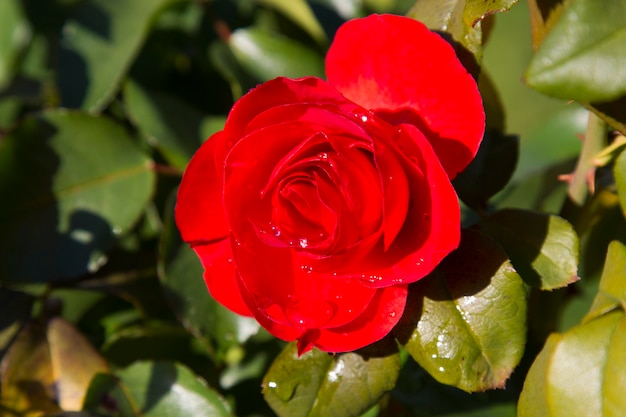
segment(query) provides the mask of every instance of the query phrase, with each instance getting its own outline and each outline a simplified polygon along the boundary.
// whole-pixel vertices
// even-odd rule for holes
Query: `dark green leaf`
[[[626,318],[622,309],[594,319],[563,334],[552,334],[530,369],[518,405],[518,417],[556,417],[589,416],[620,417],[626,408],[626,377],[626,362],[623,357],[626,350]]]
[[[453,184],[462,201],[470,207],[480,209],[486,209],[487,200],[505,187],[512,175],[516,165],[518,154],[518,137],[502,134],[496,131],[488,131],[485,135],[476,156],[467,168],[456,177]]]
[[[315,349],[298,357],[296,343],[291,343],[276,359],[263,379],[263,392],[266,400],[277,414],[282,417],[301,417],[328,416],[341,417],[358,416],[377,403],[380,398],[394,387],[399,373],[400,359],[396,345],[390,340],[383,341],[358,351],[333,355]]]
[[[304,45],[288,38],[284,38],[257,28],[242,28],[234,31],[228,41],[231,51],[241,66],[259,81],[263,82],[279,76],[294,78],[310,76],[324,77],[325,73],[323,56]]]
[[[600,315],[605,314],[617,308],[626,311],[626,280],[624,278],[626,271],[626,246],[618,241],[612,241],[609,246],[604,268],[599,285],[599,290],[588,314],[584,320],[587,321]]]
[[[119,371],[114,375],[100,374],[93,380],[83,407],[85,411],[94,412],[101,416],[138,417],[160,417],[183,416],[206,417],[226,417],[231,415],[225,403],[216,392],[211,389],[189,370],[183,366],[168,362],[137,362],[129,367]]]
[[[449,33],[455,41],[473,55],[475,61],[474,66],[482,60],[482,38],[481,21],[486,17],[495,13],[509,10],[518,0],[493,0],[489,1],[483,0],[421,0],[416,2],[413,8],[409,11],[408,16],[421,21],[433,30]],[[478,69],[469,67],[470,72],[474,72]]]
[[[503,246],[509,256],[514,267],[528,284],[545,290],[549,290],[569,285],[579,279],[577,274],[579,243],[576,233],[571,225],[565,220],[557,216],[543,213],[512,209],[504,209],[494,214],[481,224],[481,230],[494,238],[499,244]]]
[[[542,43],[529,65],[526,75],[527,83],[533,88],[543,93],[564,99],[571,99],[584,102],[613,100],[626,93],[626,10],[626,4],[621,0],[607,0],[600,2],[593,0],[577,0],[564,10]]]
[[[30,317],[32,308],[35,298],[29,294],[24,293],[3,288],[0,288],[0,358],[1,360],[9,344],[20,328]]]
[[[614,174],[617,186],[618,194],[621,207],[623,212],[626,217],[626,150],[623,150],[617,160],[614,169]]]
[[[147,138],[152,145],[156,146],[170,163],[181,170],[185,168],[189,160],[205,138],[202,136],[201,127],[204,117],[201,112],[176,98],[168,95],[147,90],[137,83],[130,80],[124,84],[124,95],[126,107],[130,117]]]
[[[174,311],[185,326],[194,334],[216,345],[218,356],[214,359],[223,360],[228,350],[244,342],[251,336],[257,333],[259,329],[258,323],[251,318],[240,316],[222,306],[210,296],[203,279],[203,268],[195,253],[186,243],[182,242],[173,217],[173,198],[169,205],[160,247],[160,259],[159,274],[167,297]]]
[[[174,0],[115,1],[105,0],[88,0],[81,2],[63,28],[63,48],[60,56],[58,81],[63,105],[69,107],[80,108],[93,112],[99,112],[111,101],[119,87],[122,80],[144,40],[153,19],[159,11]]]
[[[465,231],[459,249],[448,256],[434,273],[415,284],[411,290],[407,307],[400,324],[395,331],[396,336],[415,360],[438,381],[471,392],[504,387],[506,381],[521,358],[526,340],[526,292],[523,282],[510,264],[504,251],[490,239],[472,231]]]
[[[118,236],[128,231],[139,218],[153,192],[155,176],[151,169],[151,161],[122,127],[104,118],[59,110],[45,112],[38,117],[29,117],[6,137],[0,144],[0,195],[12,196],[0,208],[0,226],[2,233],[0,240],[0,280],[39,282],[75,277],[90,271],[96,271],[106,259],[105,254]]]

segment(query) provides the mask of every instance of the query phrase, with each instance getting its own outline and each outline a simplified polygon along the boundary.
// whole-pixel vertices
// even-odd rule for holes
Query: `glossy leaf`
[[[242,28],[234,31],[228,41],[231,51],[241,66],[259,81],[263,82],[279,76],[284,76],[292,78],[297,78],[305,76],[315,76],[323,78],[325,73],[323,56],[308,47],[288,38],[283,38],[257,28]]]
[[[203,120],[203,114],[198,110],[171,96],[147,90],[137,83],[129,80],[124,85],[124,95],[126,107],[130,117],[152,145],[158,148],[168,161],[177,168],[184,169],[193,154],[205,138],[202,136],[201,127]]]
[[[380,398],[394,387],[400,368],[400,358],[395,344],[389,339],[354,352],[331,355],[314,349],[298,357],[296,344],[292,343],[278,356],[263,379],[263,392],[266,400],[275,412],[282,417],[301,417],[328,416],[341,417],[358,416],[377,403]]]
[[[77,411],[81,409],[89,384],[96,373],[108,371],[108,366],[102,357],[87,340],[73,325],[61,318],[53,318],[47,325],[47,336],[55,384],[56,401],[64,411]]]
[[[577,0],[564,10],[542,43],[529,65],[526,75],[526,80],[529,86],[545,94],[564,99],[570,99],[583,102],[606,101],[615,99],[626,93],[626,14],[626,4],[621,0],[608,0],[601,2],[594,0]]]
[[[412,288],[408,304],[401,322],[395,332],[396,336],[415,360],[431,375],[440,382],[471,392],[504,387],[506,381],[521,358],[526,340],[526,292],[523,282],[511,265],[502,249],[490,239],[472,231],[464,231],[460,248],[447,257],[434,273],[420,281]]]
[[[568,285],[579,280],[577,273],[579,245],[578,237],[572,226],[565,220],[557,216],[543,213],[512,209],[504,209],[494,214],[481,224],[481,230],[494,238],[506,251],[509,256],[514,267],[528,284],[546,290],[550,290]]]
[[[230,348],[245,342],[248,338],[257,333],[260,327],[254,319],[237,315],[221,305],[210,296],[203,279],[203,268],[194,251],[185,243],[181,239],[173,218],[173,199],[169,205],[160,247],[160,254],[159,275],[166,295],[174,312],[185,326],[189,330],[195,335],[208,341],[216,346],[217,360],[223,360],[225,355]]]
[[[115,375],[101,374],[94,379],[90,387],[83,409],[101,416],[138,417],[159,417],[182,416],[207,417],[226,417],[231,415],[225,403],[217,393],[211,389],[189,370],[183,366],[168,362],[137,362],[132,365],[115,373]]]
[[[105,252],[111,247],[117,236],[129,230],[138,219],[152,195],[155,177],[151,169],[151,161],[122,127],[107,119],[80,113],[50,110],[37,117],[29,117],[6,137],[0,145],[0,195],[12,195],[10,199],[0,206],[0,228],[4,231],[0,237],[0,280],[21,281],[50,281],[75,277],[90,271],[95,271],[106,261]]]
[[[509,10],[518,0],[497,0],[493,1],[477,0],[421,0],[416,2],[413,8],[409,11],[408,16],[421,21],[427,25],[431,30],[442,31],[450,34],[455,41],[459,43],[474,56],[476,62],[480,63],[482,56],[482,32],[480,22],[486,17],[495,13]]]
[[[621,309],[596,318],[565,333],[551,335],[530,369],[521,394],[518,406],[518,417],[544,416],[549,417],[568,417],[576,415],[614,417],[621,416],[626,408],[626,363],[623,358],[626,347],[626,317]]]
[[[101,111],[113,98],[130,66],[143,43],[153,19],[162,8],[173,0],[150,0],[135,2],[100,0],[87,0],[76,7],[68,22],[64,25],[62,42],[63,46],[60,57],[58,81],[63,105],[67,107],[80,108],[96,113]]]
[[[518,140],[517,136],[504,135],[495,131],[486,132],[475,159],[455,179],[453,183],[458,195],[464,203],[473,208],[485,209],[488,199],[504,188],[511,178],[516,165],[518,154]],[[475,186],[480,183],[480,187]]]
[[[626,150],[623,150],[615,162],[614,173],[615,179],[616,181],[619,199],[622,210],[626,217]]]
[[[626,312],[626,279],[624,279],[626,271],[626,246],[618,241],[612,241],[609,245],[606,260],[600,281],[598,292],[588,314],[585,318],[585,322],[589,320],[618,308]]]

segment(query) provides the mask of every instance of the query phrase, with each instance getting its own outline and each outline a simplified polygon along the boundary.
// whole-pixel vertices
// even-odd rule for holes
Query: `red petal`
[[[344,352],[356,350],[378,341],[390,333],[402,316],[406,303],[408,291],[408,285],[399,285],[378,290],[376,295],[368,305],[367,309],[356,319],[345,326],[329,329],[321,329],[318,334],[303,334],[299,343],[305,351],[308,345],[312,344],[321,350],[329,352]],[[307,342],[307,338],[314,339]]]
[[[221,168],[216,165],[215,158],[215,151],[222,132],[218,132],[207,140],[198,150],[191,160],[184,174],[177,196],[177,201],[175,209],[175,218],[182,237],[185,242],[207,242],[223,238],[229,234],[229,230],[224,214],[222,201],[223,179]]]
[[[366,259],[362,266],[369,274],[363,282],[375,289],[395,284],[414,282],[426,276],[452,251],[457,248],[460,240],[460,209],[456,193],[429,143],[413,125],[401,125],[396,141],[407,158],[403,160],[411,189],[410,194],[412,203],[402,230],[387,251],[381,247],[373,250]]]
[[[339,28],[326,58],[326,71],[329,84],[338,89],[345,97],[370,110],[394,124],[409,123],[416,125],[429,139],[450,178],[456,176],[475,156],[484,131],[484,112],[481,98],[474,80],[458,60],[452,47],[437,34],[428,30],[422,23],[406,17],[387,15],[373,15],[368,17],[349,21]]]
[[[233,260],[230,238],[226,238],[209,244],[201,244],[192,247],[199,257],[205,270],[204,275],[204,279],[210,293],[219,303],[231,310],[239,314],[247,316],[252,316],[252,314],[242,297],[237,281],[237,272]]]

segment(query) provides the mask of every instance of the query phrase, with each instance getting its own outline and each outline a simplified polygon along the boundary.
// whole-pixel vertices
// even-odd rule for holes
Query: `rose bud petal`
[[[233,105],[223,130],[207,140],[193,157],[183,177],[176,206],[176,220],[182,236],[198,254],[205,269],[204,278],[213,297],[235,312],[253,316],[272,334],[286,341],[297,340],[300,354],[314,347],[331,352],[354,351],[388,335],[403,313],[409,284],[427,276],[460,242],[460,207],[450,179],[473,158],[483,133],[484,115],[475,83],[454,56],[451,48],[438,36],[411,19],[394,16],[373,16],[346,23],[338,32],[326,62],[330,84],[313,76],[300,79],[275,78],[252,90]],[[407,62],[407,56],[422,58],[431,55],[430,64]],[[434,94],[446,83],[457,95]],[[372,38],[370,32],[381,38],[371,45],[358,40]],[[453,111],[450,126],[443,116]]]

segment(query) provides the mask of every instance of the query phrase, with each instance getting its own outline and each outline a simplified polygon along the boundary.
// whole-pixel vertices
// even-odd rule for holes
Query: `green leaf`
[[[442,31],[450,34],[454,40],[464,47],[475,58],[474,66],[482,60],[482,36],[481,21],[486,17],[495,13],[507,11],[518,1],[516,0],[421,0],[416,2],[413,8],[409,11],[408,16],[420,21],[427,25],[431,30]],[[470,68],[466,65],[471,73],[478,68]]]
[[[296,78],[307,76],[315,76],[323,78],[325,74],[324,58],[319,53],[293,40],[270,33],[258,28],[239,28],[233,32],[228,41],[231,51],[241,66],[259,81],[263,82],[281,76]]]
[[[593,0],[577,0],[564,10],[542,43],[529,65],[526,75],[526,80],[529,86],[545,94],[564,99],[570,99],[583,102],[606,101],[615,99],[626,93],[626,10],[626,4],[621,0],[607,0],[600,2]]]
[[[188,369],[180,365],[168,362],[137,362],[129,367],[117,372],[115,376],[107,374],[97,375],[92,382],[83,409],[101,416],[138,417],[159,417],[182,416],[207,417],[226,417],[231,415],[225,403],[215,391],[210,388]]]
[[[256,0],[260,3],[274,8],[295,22],[303,29],[320,45],[326,45],[328,41],[327,37],[320,23],[316,18],[310,6],[306,0],[292,0],[288,2],[280,0]]]
[[[432,274],[418,282],[412,287],[403,317],[395,332],[396,336],[419,365],[440,382],[471,392],[504,387],[506,381],[521,358],[526,340],[526,292],[523,282],[510,264],[504,251],[490,239],[472,231],[464,231],[460,247],[446,258]]]
[[[620,417],[626,408],[626,377],[626,362],[623,357],[626,350],[626,318],[623,311],[617,310],[576,327],[563,334],[554,334],[549,337],[544,347],[529,370],[518,404],[518,417],[552,417],[591,416]]]
[[[453,184],[462,201],[470,207],[482,210],[486,208],[488,199],[504,188],[510,179],[514,171],[518,155],[518,136],[506,135],[496,131],[488,131],[485,135],[476,156],[469,166],[456,177]]]
[[[626,217],[626,150],[623,150],[617,159],[614,168],[614,174],[617,186],[618,194],[621,207],[623,212]]]
[[[155,176],[151,169],[151,160],[144,154],[124,128],[109,120],[81,113],[51,110],[36,117],[28,117],[0,143],[0,195],[12,196],[0,208],[0,257],[0,280],[31,282],[49,281],[76,277],[89,271],[95,271],[106,261],[105,253],[113,244],[117,236],[126,233],[138,219],[153,193]]]
[[[21,2],[18,0],[4,0],[1,6],[0,19],[0,90],[2,90],[10,81],[13,76],[18,59],[22,51],[26,46],[31,36],[31,29],[27,21],[21,8]]]
[[[151,22],[160,10],[174,0],[123,1],[119,0],[88,0],[81,2],[63,28],[62,49],[60,54],[58,81],[63,105],[67,107],[80,108],[96,113],[101,111],[113,98],[147,35]]]
[[[133,80],[128,80],[124,85],[124,96],[127,111],[131,119],[153,146],[157,147],[169,162],[176,167],[183,170],[192,156],[204,139],[201,132],[201,128],[204,116],[201,112],[178,99],[168,95],[147,90]]]
[[[303,417],[326,416],[343,417],[358,416],[377,403],[380,398],[394,387],[399,373],[400,358],[394,342],[386,339],[381,342],[355,352],[333,355],[314,349],[298,357],[296,343],[290,343],[276,359],[263,379],[263,393],[267,402],[280,417]]]
[[[491,216],[481,224],[481,230],[495,239],[506,251],[510,258],[513,265],[527,284],[546,290],[550,290],[566,286],[578,280],[577,270],[578,264],[579,241],[576,233],[571,225],[565,220],[557,216],[544,213],[513,209],[504,209]]]
[[[626,311],[626,280],[623,278],[626,271],[626,246],[618,241],[613,241],[609,245],[604,268],[602,274],[597,295],[585,319],[587,321],[621,307],[622,310]]]
[[[254,319],[237,315],[221,305],[210,296],[203,279],[203,268],[198,258],[190,246],[182,241],[175,224],[173,215],[174,199],[169,202],[160,246],[159,267],[159,276],[166,295],[173,310],[185,327],[195,335],[216,346],[217,360],[223,360],[229,349],[234,348],[243,343],[259,331],[259,325]]]

